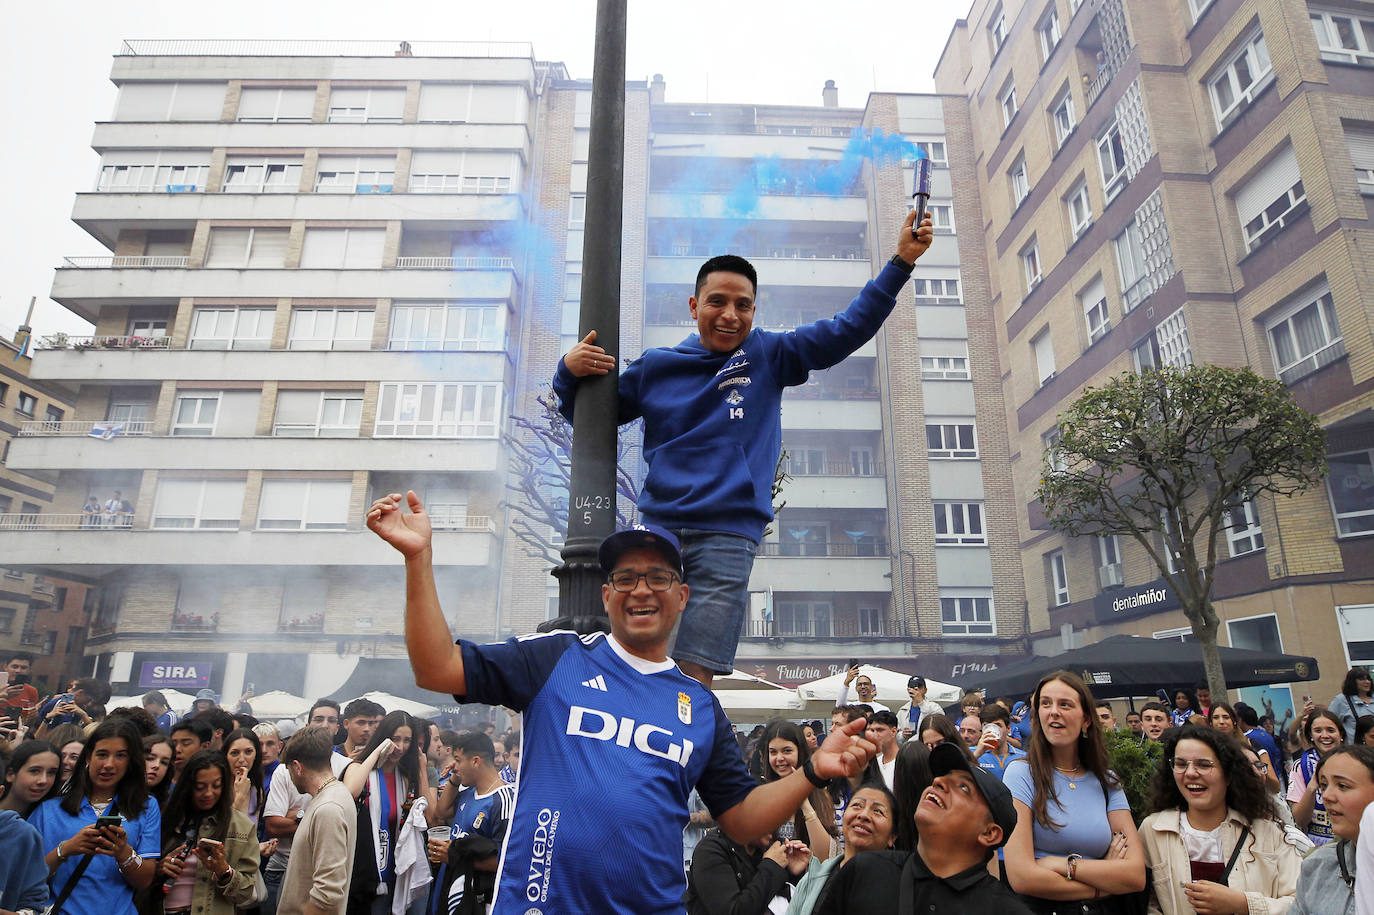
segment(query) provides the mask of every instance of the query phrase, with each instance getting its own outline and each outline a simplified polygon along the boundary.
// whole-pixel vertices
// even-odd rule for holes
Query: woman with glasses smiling
[[[1285,839],[1284,831],[1275,818],[1272,801],[1255,766],[1238,742],[1209,727],[1187,724],[1165,734],[1162,763],[1155,776],[1149,814],[1139,828],[1146,859],[1151,869],[1150,910],[1170,915],[1199,912],[1227,915],[1254,912],[1285,912],[1294,902],[1301,856]]]

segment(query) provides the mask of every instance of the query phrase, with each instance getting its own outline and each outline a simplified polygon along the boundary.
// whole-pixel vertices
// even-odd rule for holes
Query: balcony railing
[[[342,40],[335,40],[173,39],[169,40],[125,40],[117,54],[121,56],[342,57],[386,57],[401,56],[489,58],[533,58],[532,44],[525,42]]]
[[[794,247],[769,248],[744,255],[754,260],[777,259],[860,260],[869,260],[869,253],[866,249],[837,247],[817,248],[792,246]],[[710,257],[719,252],[716,247],[709,245],[670,245],[651,248],[649,256],[666,257]]]
[[[44,576],[35,576],[32,587],[33,592],[39,594],[53,595],[55,590],[55,586],[53,582]]]
[[[440,257],[418,256],[398,256],[396,260],[396,268],[401,269],[482,270],[487,269],[514,269],[514,259],[507,257]]]
[[[56,436],[61,437],[86,436],[104,439],[109,439],[118,436],[145,436],[151,434],[153,423],[149,421],[55,421],[37,420],[20,423],[19,437],[42,436]]]
[[[169,348],[170,340],[167,336],[113,335],[85,336],[73,336],[63,333],[47,335],[39,340],[37,346],[38,350],[63,350],[70,349],[81,351],[96,349],[137,350],[157,349],[164,350]]]
[[[321,612],[313,614],[306,618],[296,618],[279,620],[277,630],[281,632],[301,633],[306,632],[322,632],[324,628],[324,614]]]
[[[93,529],[120,530],[129,530],[132,523],[132,514],[112,514],[103,512],[89,514],[79,513],[44,513],[40,514],[14,513],[0,514],[0,531],[47,531]]]
[[[788,388],[784,392],[785,399],[858,400],[868,400],[877,399],[879,395],[877,388],[869,386],[841,387],[829,387],[807,384]]]
[[[816,557],[867,558],[889,558],[888,547],[886,539],[875,539],[861,541],[857,544],[849,540],[835,541],[764,542],[759,545],[758,555],[769,557],[791,557],[812,558]]]
[[[781,621],[776,618],[772,620],[746,620],[744,637],[763,638],[818,638],[822,639],[837,638],[876,638],[902,636],[904,628],[899,621],[878,621],[876,626],[854,620],[802,620]]]
[[[438,515],[431,514],[431,526],[434,531],[445,531],[491,533],[496,533],[495,522],[488,516],[449,516],[445,517],[442,512]]]
[[[188,264],[188,257],[184,255],[178,256],[166,255],[144,256],[83,256],[63,258],[65,267],[88,269],[115,268],[186,268]]]
[[[185,614],[175,611],[171,625],[171,630],[175,632],[212,632],[217,631],[220,614],[216,613],[206,617],[194,614]]]
[[[794,457],[787,469],[787,473],[794,477],[829,476],[858,477],[872,477],[883,476],[883,471],[881,466],[873,462],[863,465],[857,465],[850,461],[799,462]]]

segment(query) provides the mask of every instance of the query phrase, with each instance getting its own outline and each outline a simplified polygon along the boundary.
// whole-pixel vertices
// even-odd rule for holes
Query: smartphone
[[[852,669],[858,667],[860,664],[860,660],[856,658],[850,658],[846,664],[846,670]]]
[[[121,827],[124,817],[117,815],[111,816],[99,816],[96,821],[95,825],[99,829],[110,827]]]
[[[74,695],[70,693],[65,693],[57,696],[56,699],[56,705],[61,705],[65,703],[70,703],[74,702]]]
[[[1159,700],[1168,706],[1170,704],[1170,700],[1168,692],[1162,688],[1157,690],[1156,694]]]
[[[223,847],[223,842],[210,838],[202,838],[198,840],[198,845],[207,846]]]
[[[24,685],[30,683],[31,675],[27,673],[15,674],[10,680],[10,685]]]
[[[8,671],[0,671],[0,690],[8,689],[10,676]]]

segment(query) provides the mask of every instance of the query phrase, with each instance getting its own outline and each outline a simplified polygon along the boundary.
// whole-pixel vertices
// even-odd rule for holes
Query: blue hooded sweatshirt
[[[811,371],[831,368],[873,338],[894,306],[896,297],[909,275],[899,268],[888,264],[840,314],[782,333],[754,328],[739,348],[729,354],[708,350],[694,333],[675,346],[647,350],[618,376],[620,424],[644,417],[643,449],[649,470],[637,503],[643,521],[670,529],[683,528],[736,534],[758,542],[773,516],[771,491],[781,450],[781,399],[783,388],[805,383]],[[578,380],[560,360],[553,382],[563,416],[572,422]]]
[[[48,872],[42,838],[38,830],[12,811],[0,809],[0,908],[11,912],[24,907],[42,911],[49,904]]]

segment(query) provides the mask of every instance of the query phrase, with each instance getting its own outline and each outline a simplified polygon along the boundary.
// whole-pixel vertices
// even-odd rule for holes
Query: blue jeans
[[[285,870],[275,870],[264,868],[262,872],[264,882],[267,888],[267,900],[259,906],[259,915],[275,915],[279,898],[281,885]]]
[[[736,651],[748,603],[748,584],[757,548],[752,540],[738,535],[689,529],[676,529],[671,531],[679,538],[689,592],[688,602],[678,627],[671,655],[674,660],[692,662],[720,674],[729,673],[733,668]]]

